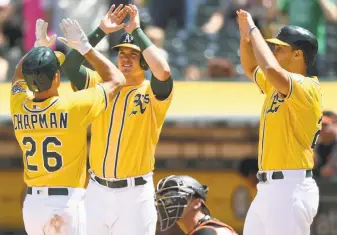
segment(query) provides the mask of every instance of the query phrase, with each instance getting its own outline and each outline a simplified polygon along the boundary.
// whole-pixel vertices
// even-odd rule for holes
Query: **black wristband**
[[[137,28],[131,33],[134,38],[136,42],[139,46],[141,50],[142,51],[143,51],[147,48],[152,45],[152,44],[151,40],[147,37],[141,28]]]
[[[88,36],[89,42],[94,48],[106,35],[103,30],[99,27],[97,28]]]

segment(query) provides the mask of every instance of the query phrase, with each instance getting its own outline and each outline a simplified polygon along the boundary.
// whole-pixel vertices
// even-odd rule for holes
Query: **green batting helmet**
[[[265,40],[270,43],[279,45],[290,46],[297,50],[301,50],[304,54],[306,65],[313,65],[315,61],[317,55],[318,47],[318,42],[315,36],[309,31],[299,26],[289,25],[282,27],[278,34],[275,38]]]
[[[23,60],[22,65],[22,70],[23,76],[26,82],[29,89],[34,92],[41,92],[50,89],[54,77],[56,73],[59,69],[61,65],[64,61],[65,57],[61,52],[55,52],[48,47],[36,47],[29,51]]]
[[[125,33],[120,37],[119,44],[115,46],[112,47],[113,50],[118,51],[120,47],[124,47],[131,48],[138,51],[142,53],[140,48],[136,41],[135,41],[133,36],[131,34]],[[149,67],[144,58],[142,54],[141,56],[140,61],[140,67],[145,71],[149,69]]]

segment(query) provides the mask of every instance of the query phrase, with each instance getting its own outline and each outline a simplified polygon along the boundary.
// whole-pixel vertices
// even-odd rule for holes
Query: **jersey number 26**
[[[56,137],[47,137],[43,140],[41,145],[41,149],[37,149],[37,142],[31,137],[24,137],[21,143],[25,146],[30,145],[30,149],[25,151],[25,157],[27,168],[29,171],[33,171],[35,172],[39,171],[38,166],[39,165],[29,164],[29,158],[33,158],[37,151],[41,151],[40,155],[42,155],[43,167],[49,172],[54,172],[60,169],[63,165],[63,160],[61,155],[54,151],[48,151],[48,147],[49,145],[60,146],[62,145],[61,141]]]

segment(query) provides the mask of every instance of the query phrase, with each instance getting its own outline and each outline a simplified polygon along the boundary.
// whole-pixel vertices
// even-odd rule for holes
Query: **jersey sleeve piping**
[[[257,74],[260,68],[261,67],[257,67],[254,72],[253,77],[254,77],[254,81],[260,90],[263,95],[264,93],[257,81]]]
[[[96,84],[102,89],[104,96],[105,103],[104,110],[108,109],[107,108],[108,102],[108,100],[105,88],[100,84]]]

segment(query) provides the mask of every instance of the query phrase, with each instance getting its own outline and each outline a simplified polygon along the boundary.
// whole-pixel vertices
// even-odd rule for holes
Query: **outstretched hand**
[[[68,46],[78,51],[83,55],[87,53],[92,47],[89,42],[87,37],[77,21],[67,18],[69,19],[63,19],[60,24],[61,31],[63,32],[64,36],[65,37],[58,37],[57,39]]]
[[[38,19],[36,22],[36,26],[35,30],[36,40],[34,44],[34,47],[44,46],[49,47],[55,43],[57,36],[56,34],[50,37],[47,35],[48,23],[41,19]]]
[[[130,34],[136,29],[140,27],[140,20],[138,8],[134,5],[130,4],[129,5],[125,7],[127,8],[130,14],[130,20],[126,26],[125,28],[126,32],[128,32]]]
[[[115,4],[113,4],[110,9],[101,21],[101,22],[99,27],[107,34],[112,33],[124,28],[126,26],[124,22],[123,24],[122,22],[128,14],[130,11],[131,10],[127,7],[124,7],[124,9],[122,4],[120,4],[115,10]]]
[[[241,9],[235,13],[237,13],[237,19],[241,36],[241,40],[242,39],[248,42],[249,40],[250,42],[249,36],[249,32],[255,25],[250,13]]]

